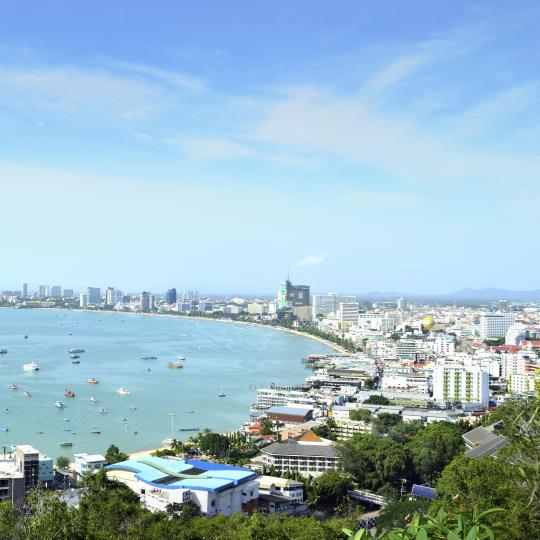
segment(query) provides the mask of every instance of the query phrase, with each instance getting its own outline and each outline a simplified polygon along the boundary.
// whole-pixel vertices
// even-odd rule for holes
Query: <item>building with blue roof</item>
[[[227,516],[238,512],[250,513],[256,509],[258,497],[258,484],[255,480],[257,473],[245,468],[191,459],[187,460],[171,457],[141,456],[104,467],[109,478],[124,483],[140,496],[142,503],[152,511],[165,511],[169,505],[178,506],[188,501],[194,502],[204,514],[211,516],[221,514]]]

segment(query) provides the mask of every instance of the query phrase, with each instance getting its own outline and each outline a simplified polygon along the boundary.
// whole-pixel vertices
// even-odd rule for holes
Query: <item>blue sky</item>
[[[289,266],[292,280],[311,284],[315,291],[384,291],[445,292],[465,287],[537,288],[540,263],[538,251],[540,155],[540,75],[538,65],[540,7],[534,2],[275,2],[92,1],[88,3],[21,1],[3,6],[0,28],[0,288],[19,288],[20,282],[60,284],[77,289],[89,285],[161,291],[171,286],[217,292],[274,292]]]

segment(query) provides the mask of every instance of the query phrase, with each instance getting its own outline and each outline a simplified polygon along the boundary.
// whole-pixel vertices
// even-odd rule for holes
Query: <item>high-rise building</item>
[[[311,305],[310,291],[310,287],[306,285],[293,285],[289,279],[288,279],[282,283],[278,294],[278,308],[281,309]]]
[[[406,302],[404,298],[402,297],[397,299],[397,309],[400,311],[404,311],[406,308]]]
[[[101,289],[98,287],[88,287],[87,290],[87,298],[88,306],[97,306],[101,304]]]
[[[66,298],[72,298],[74,297],[74,293],[73,289],[64,289],[63,293],[63,297]]]
[[[199,297],[199,294],[197,290],[185,290],[183,293],[182,297],[182,301],[185,302],[193,301],[197,301]]]
[[[341,323],[349,324],[354,324],[358,323],[359,309],[359,302],[340,302],[338,310],[338,318]]]
[[[80,307],[82,308],[86,308],[88,305],[88,294],[85,293],[81,293],[80,296]]]
[[[511,312],[497,312],[493,313],[483,313],[480,317],[479,333],[481,338],[485,339],[488,338],[505,337],[509,327],[515,323],[515,313]]]
[[[167,291],[165,300],[168,305],[171,305],[176,304],[177,296],[177,292],[175,288],[172,288]]]
[[[313,295],[312,300],[312,314],[314,319],[318,316],[327,316],[331,314],[337,314],[339,308],[339,304],[343,302],[344,303],[356,302],[356,297],[354,296],[337,295],[336,293],[330,293],[326,295]]]
[[[123,301],[123,292],[113,287],[108,287],[106,291],[105,302],[107,306],[114,306],[119,303]]]
[[[61,286],[52,286],[50,290],[50,296],[54,298],[60,298],[61,296],[62,289]]]
[[[22,288],[22,296],[23,298],[27,298],[28,296],[28,285],[27,283],[23,283]]]
[[[140,294],[140,307],[141,311],[149,311],[152,309],[151,305],[152,297],[151,293],[146,291],[142,291]]]
[[[433,374],[433,397],[436,401],[443,402],[447,402],[458,401],[464,403],[470,402],[477,403],[481,403],[487,407],[489,400],[489,372],[480,366],[466,366],[459,364],[437,364],[434,369]]]
[[[49,297],[49,286],[47,285],[40,285],[38,294],[39,298],[45,298]]]

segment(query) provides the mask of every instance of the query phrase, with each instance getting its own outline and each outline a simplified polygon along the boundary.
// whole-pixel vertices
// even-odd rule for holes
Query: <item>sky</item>
[[[292,282],[311,284],[314,292],[408,291],[418,293],[443,293],[466,287],[497,287],[522,290],[539,288],[540,178],[540,69],[538,64],[540,8],[537,2],[363,1],[121,1],[20,0],[3,4],[0,20],[0,289],[20,289],[22,281],[80,289],[87,286],[114,286],[127,291],[195,288],[205,292],[274,293],[289,270]]]

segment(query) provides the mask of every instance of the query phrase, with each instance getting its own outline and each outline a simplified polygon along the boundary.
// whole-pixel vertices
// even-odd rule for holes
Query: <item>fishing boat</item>
[[[186,427],[184,428],[179,428],[177,429],[181,432],[199,432],[201,428],[197,427]]]
[[[66,441],[59,444],[61,445],[59,446],[64,447],[72,447],[74,443]]]
[[[24,391],[23,394],[24,397],[27,398],[31,397],[32,394],[28,391]]]
[[[88,399],[90,399],[90,401],[95,403],[99,401],[94,397],[96,396],[92,396]]]
[[[141,360],[155,360],[158,358],[155,356],[150,355],[146,355],[141,357]]]
[[[178,361],[174,361],[176,362],[171,362],[167,364],[167,367],[173,369],[180,369],[184,367],[182,363]]]
[[[80,355],[76,354],[74,354],[69,357],[72,359],[79,359],[80,357]]]
[[[85,351],[84,349],[80,348],[73,348],[68,351],[71,354],[75,354],[84,353]]]
[[[34,362],[32,362],[23,365],[23,370],[25,371],[32,372],[39,371],[39,369],[40,369],[38,364]]]
[[[92,377],[87,380],[88,385],[89,384],[98,384],[99,382],[100,381],[93,377]]]
[[[63,409],[65,407],[63,403],[63,402],[58,400],[58,401],[55,402],[54,406],[58,408]]]
[[[11,385],[10,383],[10,389],[12,390],[16,390],[18,389],[18,385],[16,383],[12,383]]]
[[[66,389],[64,393],[64,396],[68,398],[73,398],[75,397],[75,393],[70,389]]]
[[[121,387],[116,390],[116,392],[117,394],[122,395],[128,395],[131,393],[125,388]]]

